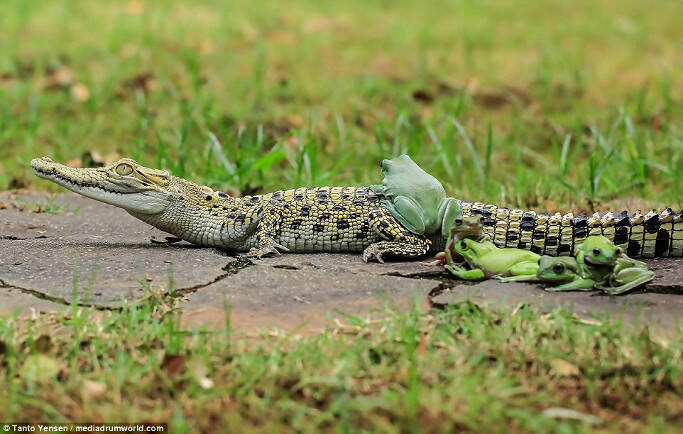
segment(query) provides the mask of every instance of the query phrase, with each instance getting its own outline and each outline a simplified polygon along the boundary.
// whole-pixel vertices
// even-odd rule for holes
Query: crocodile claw
[[[246,255],[248,257],[255,257],[260,259],[264,256],[272,254],[278,255],[282,252],[286,252],[290,251],[287,247],[275,242],[269,242],[256,248],[252,248]]]
[[[373,259],[376,259],[379,263],[384,263],[382,256],[387,251],[382,249],[372,248],[375,246],[370,246],[364,250],[362,257],[363,261],[367,263]]]

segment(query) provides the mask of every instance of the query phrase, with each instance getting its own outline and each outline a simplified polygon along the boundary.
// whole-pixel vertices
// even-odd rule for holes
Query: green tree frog
[[[374,185],[369,187],[375,192],[384,196],[382,203],[404,227],[414,233],[422,235],[431,235],[440,232],[443,237],[447,237],[456,220],[462,217],[462,210],[459,203],[455,198],[447,197],[443,187],[437,179],[423,170],[406,155],[402,155],[396,158],[383,160],[381,164],[382,174],[382,185]]]
[[[499,248],[490,241],[477,242],[471,239],[463,239],[458,241],[449,240],[446,252],[448,263],[445,268],[457,277],[467,280],[481,280],[488,276],[494,276],[503,281],[538,281],[537,275],[538,263],[540,255],[526,250],[511,248]],[[471,268],[468,270],[456,264],[453,260],[460,255]]]

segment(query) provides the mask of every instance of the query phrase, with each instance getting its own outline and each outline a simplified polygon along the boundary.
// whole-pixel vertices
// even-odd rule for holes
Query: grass
[[[670,341],[651,336],[646,329],[621,328],[618,322],[579,322],[562,309],[544,314],[526,306],[510,312],[486,311],[468,303],[428,314],[415,309],[404,312],[386,311],[386,320],[353,319],[354,326],[334,326],[319,334],[301,337],[279,333],[245,337],[227,328],[217,331],[181,330],[177,315],[151,303],[117,312],[100,312],[76,308],[71,313],[24,322],[9,317],[0,323],[0,406],[0,419],[7,421],[129,421],[168,422],[172,432],[199,431],[281,432],[292,430],[306,432],[405,432],[499,431],[526,432],[585,432],[589,431],[674,432],[680,427],[683,386],[680,333]],[[548,416],[558,408],[573,409],[578,420]]]
[[[683,83],[680,72],[680,1],[661,1],[655,7],[636,0],[553,2],[435,1],[431,2],[297,1],[268,3],[193,1],[71,1],[5,0],[0,17],[0,188],[58,189],[33,177],[28,160],[43,155],[81,166],[123,155],[212,187],[244,194],[306,185],[365,185],[378,182],[380,159],[407,153],[442,181],[455,197],[552,211],[585,210],[628,205],[640,208],[683,205],[683,135]],[[115,312],[97,312],[75,306],[67,316],[0,319],[0,413],[2,421],[168,421],[174,432],[226,430],[255,431],[427,431],[675,432],[680,428],[682,411],[681,332],[668,342],[651,336],[646,330],[620,328],[618,323],[580,324],[564,310],[546,314],[530,309],[494,313],[465,305],[443,312],[389,312],[387,321],[373,324],[357,319],[355,328],[332,326],[322,334],[304,337],[284,335],[239,336],[228,324],[222,331],[180,330],[176,314],[163,307],[163,298],[151,292],[148,304]],[[579,411],[578,420],[547,417],[544,411],[556,407]],[[63,212],[51,201],[35,206],[47,212]]]
[[[66,2],[8,1],[3,7],[0,52],[0,190],[13,187],[56,189],[32,176],[27,161],[43,154],[74,164],[89,164],[83,154],[94,150],[105,156],[128,156],[213,187],[245,193],[308,185],[376,183],[379,160],[406,152],[444,182],[451,195],[520,207],[593,210],[624,197],[649,199],[645,205],[681,207],[683,156],[680,126],[683,90],[679,70],[678,19],[683,10],[679,2],[664,2],[652,9],[638,1],[555,3],[547,6],[468,2],[402,2],[400,7],[384,2],[294,2],[260,8],[241,1],[219,6],[211,2],[149,1],[132,0],[127,2]]]

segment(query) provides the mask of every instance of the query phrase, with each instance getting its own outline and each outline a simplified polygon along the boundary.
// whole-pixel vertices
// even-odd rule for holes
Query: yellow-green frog
[[[538,263],[540,255],[526,250],[511,248],[498,248],[492,241],[484,241],[480,242],[467,238],[456,241],[450,238],[445,251],[447,260],[446,269],[457,277],[467,280],[479,280],[493,276],[503,281],[538,281],[537,275]],[[461,256],[471,269],[466,269],[456,264],[455,259]]]

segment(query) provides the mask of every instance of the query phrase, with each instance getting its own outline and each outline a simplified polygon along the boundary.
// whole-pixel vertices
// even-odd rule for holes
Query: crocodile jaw
[[[71,191],[99,201],[122,208],[128,211],[143,214],[157,214],[166,210],[171,202],[171,194],[154,188],[143,188],[119,182],[108,173],[108,168],[73,168],[56,163],[47,157],[32,159],[31,166],[36,176],[49,180]]]

